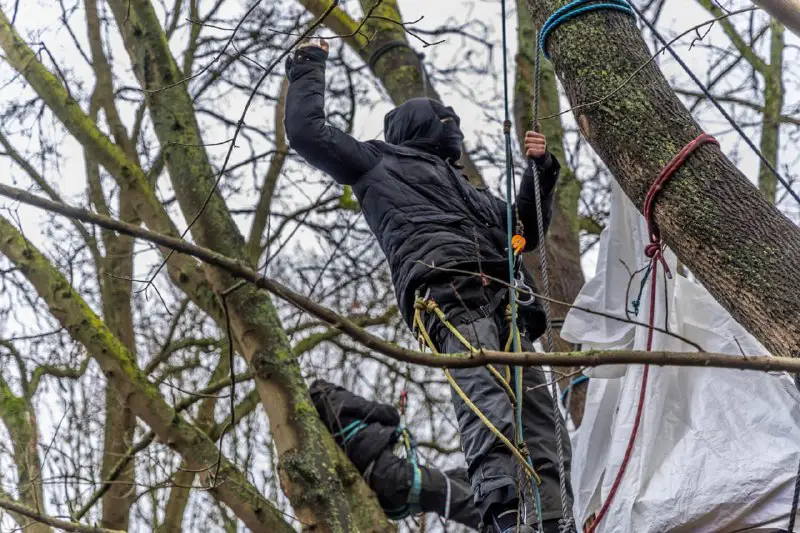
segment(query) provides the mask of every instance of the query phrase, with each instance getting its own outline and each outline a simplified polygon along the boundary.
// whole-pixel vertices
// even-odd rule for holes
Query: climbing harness
[[[664,245],[659,229],[654,220],[654,206],[656,198],[667,182],[686,161],[690,155],[702,146],[708,144],[718,145],[718,141],[713,137],[705,133],[701,133],[684,147],[664,168],[654,181],[646,195],[643,207],[643,214],[645,218],[650,242],[645,248],[644,253],[650,260],[650,301],[646,350],[651,352],[653,340],[658,279],[657,272],[659,264],[663,267],[664,275],[671,278],[671,273],[663,255]],[[631,457],[633,449],[640,425],[644,408],[649,371],[649,365],[644,365],[639,397],[632,430],[622,462],[606,499],[585,533],[593,533],[607,512],[620,484]]]
[[[334,438],[342,438],[343,445],[347,443],[361,430],[369,426],[368,424],[359,419],[356,419],[338,432],[334,434]]]
[[[480,353],[458,330],[447,318],[434,300],[417,296],[415,303],[415,311],[413,319],[414,326],[420,337],[420,349],[429,348],[434,355],[448,356],[439,352],[432,340],[422,317],[422,313],[426,312],[435,315],[441,324],[445,326],[470,353]],[[529,475],[533,477],[537,483],[541,483],[539,476],[520,450],[511,443],[481,411],[471,400],[455,380],[446,367],[444,371],[446,379],[463,401],[481,421],[512,453],[523,464]],[[506,379],[493,365],[488,365],[490,372],[503,384],[513,403],[517,402],[516,396],[510,388]]]

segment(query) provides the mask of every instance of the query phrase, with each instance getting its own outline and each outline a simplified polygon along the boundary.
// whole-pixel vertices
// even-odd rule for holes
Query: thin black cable
[[[787,533],[794,533],[794,528],[797,514],[798,510],[798,503],[800,499],[800,462],[798,465],[798,470],[795,481],[795,485],[789,522]]]

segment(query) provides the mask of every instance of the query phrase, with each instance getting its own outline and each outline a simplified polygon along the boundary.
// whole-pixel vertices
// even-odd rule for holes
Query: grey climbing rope
[[[571,503],[567,491],[567,477],[564,454],[564,439],[568,438],[564,420],[561,416],[559,405],[559,395],[556,374],[551,367],[551,392],[554,418],[556,426],[556,438],[560,492],[562,511],[562,517],[559,524],[560,533],[575,533],[576,529]],[[538,244],[542,283],[543,304],[545,312],[546,321],[545,348],[548,352],[554,349],[553,328],[551,317],[550,292],[546,248],[546,233],[544,227],[541,186],[538,169],[533,162],[529,161],[534,180],[534,184],[537,216]],[[537,34],[535,49],[534,72],[534,98],[533,123],[534,129],[538,129],[539,102],[541,69],[540,64],[541,51]]]

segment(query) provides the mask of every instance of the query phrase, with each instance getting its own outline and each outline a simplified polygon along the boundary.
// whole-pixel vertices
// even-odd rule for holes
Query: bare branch
[[[537,353],[533,352],[510,353],[498,351],[483,350],[473,353],[448,354],[444,357],[406,349],[387,342],[370,333],[344,317],[294,291],[279,282],[263,276],[241,262],[208,249],[194,245],[182,240],[162,235],[119,221],[44,199],[7,185],[0,184],[0,194],[18,201],[152,242],[192,256],[226,271],[234,277],[247,281],[281,298],[347,334],[366,347],[401,361],[432,367],[461,368],[500,364],[527,366],[598,366],[612,364],[653,364],[657,365],[715,367],[770,371],[800,372],[800,360],[788,357],[756,356],[741,357],[707,352],[687,353],[676,352],[602,351]]]
[[[8,500],[4,498],[0,498],[0,507],[17,514],[24,516],[33,520],[65,531],[81,533],[124,533],[123,531],[85,525],[74,522],[66,521],[44,515],[34,510],[16,502]]]

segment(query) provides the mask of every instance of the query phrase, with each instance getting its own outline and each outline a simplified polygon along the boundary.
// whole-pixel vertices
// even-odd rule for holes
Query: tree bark
[[[779,168],[777,164],[780,144],[781,114],[784,101],[784,89],[782,77],[783,73],[784,29],[780,22],[772,21],[770,25],[771,36],[770,47],[770,63],[765,68],[763,73],[765,86],[764,93],[764,111],[762,119],[760,150],[775,168]],[[770,203],[776,203],[777,178],[762,160],[759,169],[758,184],[761,192]]]
[[[133,278],[133,257],[134,239],[127,236],[105,235],[106,255],[100,276],[104,320],[111,331],[122,343],[130,353],[133,360],[137,360],[136,342],[131,302],[132,282],[117,277]],[[136,426],[136,417],[110,383],[106,388],[105,404],[106,414],[104,433],[104,445],[101,471],[102,479],[108,479],[109,473],[133,442]],[[103,497],[101,526],[112,530],[128,530],[130,511],[136,499],[135,480],[135,463],[133,459],[117,477],[117,481]],[[128,222],[136,218],[124,190],[120,197],[120,217]],[[113,273],[115,277],[104,275]]]
[[[39,433],[34,409],[30,398],[21,397],[14,394],[4,379],[0,375],[0,420],[10,435],[12,456],[17,474],[17,483],[18,501],[23,505],[38,511],[43,511],[46,504],[43,494],[42,485],[42,466],[39,456]],[[23,529],[27,533],[52,533],[52,529],[48,525],[38,522],[34,522]],[[24,520],[17,523],[21,526],[28,522]],[[4,493],[0,489],[0,496]]]
[[[715,146],[706,145],[692,155],[660,192],[655,205],[655,219],[667,244],[730,313],[776,355],[800,357],[800,277],[796,268],[800,261],[800,230],[766,200]],[[599,104],[578,109],[575,115],[582,133],[609,168],[632,201],[641,209],[646,193],[661,170],[701,130],[673,92],[657,66],[651,61],[623,90]],[[631,17],[619,13],[602,11],[585,14],[556,28],[547,44],[555,69],[573,106],[600,99],[623,84],[633,71],[650,60],[649,52]],[[547,16],[567,2],[552,0],[529,0],[535,25],[542,26]]]

